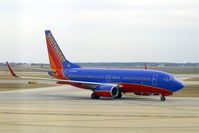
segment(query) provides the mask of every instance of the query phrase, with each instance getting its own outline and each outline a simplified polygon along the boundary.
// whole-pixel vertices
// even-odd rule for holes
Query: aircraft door
[[[106,77],[106,81],[109,82],[111,81],[111,75],[109,73]]]
[[[157,73],[156,75],[155,73],[152,78],[152,85],[157,85],[158,77]]]

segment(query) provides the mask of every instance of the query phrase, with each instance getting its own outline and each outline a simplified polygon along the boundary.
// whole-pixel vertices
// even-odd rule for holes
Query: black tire
[[[122,98],[122,94],[120,90],[118,94],[115,98],[116,99],[121,99]]]
[[[92,93],[91,96],[92,99],[99,99],[101,97],[95,94],[97,93]]]
[[[161,101],[165,101],[166,100],[165,96],[161,96],[160,99]]]

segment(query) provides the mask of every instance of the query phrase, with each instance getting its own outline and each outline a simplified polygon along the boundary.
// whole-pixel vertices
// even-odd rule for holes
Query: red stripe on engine
[[[95,91],[96,95],[106,97],[111,97],[111,95],[109,91],[96,91],[98,90]]]

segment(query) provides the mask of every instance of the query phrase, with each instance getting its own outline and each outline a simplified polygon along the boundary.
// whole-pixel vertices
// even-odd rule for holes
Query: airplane
[[[44,80],[56,81],[59,84],[67,84],[84,89],[92,90],[91,97],[93,99],[98,99],[101,97],[110,97],[116,99],[122,98],[122,95],[126,93],[133,93],[137,95],[145,96],[156,95],[160,95],[160,100],[165,101],[167,96],[169,96],[183,88],[185,86],[181,82],[176,79],[172,74],[165,72],[157,70],[152,70],[148,69],[147,65],[145,63],[145,69],[135,69],[113,68],[85,68],[73,63],[66,59],[60,48],[57,43],[50,30],[45,30],[45,34],[48,53],[50,68],[48,72],[51,78],[43,78],[27,77],[17,76],[12,69],[8,63],[7,64],[8,68],[12,75],[16,78]]]

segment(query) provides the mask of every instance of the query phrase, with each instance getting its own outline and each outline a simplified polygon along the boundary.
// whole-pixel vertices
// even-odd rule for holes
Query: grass
[[[183,80],[186,81],[199,81],[199,77],[192,77],[194,78],[190,78]]]
[[[19,76],[30,77],[47,78],[51,78],[50,77],[47,73],[48,72],[19,72],[15,73]],[[11,75],[9,72],[6,72],[0,71],[0,80],[17,80],[19,79],[12,76]]]
[[[28,89],[39,88],[48,87],[57,86],[57,84],[46,84],[42,83],[36,84],[30,84],[26,83],[28,84],[24,83],[0,83],[0,91],[8,91],[15,90]]]
[[[57,84],[40,83],[35,84],[21,83],[0,83],[0,91],[4,91],[17,90],[26,89],[39,88],[48,87],[57,86]],[[48,74],[45,72],[17,72],[16,74],[19,76],[31,77],[46,78],[50,78]],[[9,72],[1,71],[0,72],[0,80],[23,80],[23,78],[16,78],[12,76],[11,76]],[[26,79],[27,81],[28,83],[28,79]]]

